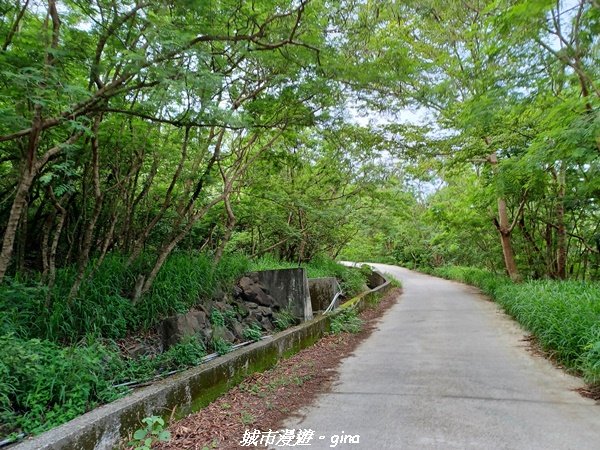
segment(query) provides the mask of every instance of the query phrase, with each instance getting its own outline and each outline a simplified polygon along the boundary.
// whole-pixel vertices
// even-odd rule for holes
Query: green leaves
[[[335,314],[331,320],[330,327],[332,334],[339,334],[343,332],[348,333],[357,333],[361,331],[363,325],[363,321],[358,316],[356,309],[350,306],[349,308],[345,308]]]
[[[165,423],[161,417],[155,416],[150,416],[141,420],[145,425],[145,427],[135,431],[133,435],[133,440],[127,444],[135,447],[135,450],[150,450],[155,443],[163,442],[167,442],[170,440],[171,436],[169,431],[164,429]]]
[[[557,4],[554,0],[522,0],[514,3],[506,8],[503,0],[492,3],[495,7],[500,7],[501,12],[494,24],[504,30],[514,30],[529,26],[531,31],[539,30],[545,21],[547,13]],[[487,10],[492,10],[489,6]]]
[[[113,351],[99,344],[94,344],[87,347],[61,348],[55,344],[39,339],[20,339],[11,334],[0,336],[0,371],[7,370],[10,375],[0,385],[0,399],[8,399],[9,403],[0,413],[0,417],[16,413],[10,423],[14,429],[19,428],[28,433],[38,433],[76,417],[95,405],[113,398],[115,393],[110,385],[110,377],[105,376],[104,372],[110,372],[110,362],[117,357]],[[22,410],[28,413],[22,415]]]

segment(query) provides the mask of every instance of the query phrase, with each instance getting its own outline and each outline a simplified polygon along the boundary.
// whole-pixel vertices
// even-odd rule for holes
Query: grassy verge
[[[430,272],[435,275],[467,283],[478,287],[497,302],[512,316],[537,338],[542,348],[571,370],[582,375],[587,382],[594,385],[600,384],[600,283],[573,281],[541,280],[529,281],[518,284],[511,283],[508,278],[475,268],[450,266],[434,269]]]
[[[135,283],[136,275],[147,258],[143,258],[135,267],[127,266],[125,257],[117,255],[108,256],[92,277],[86,278],[77,297],[69,299],[69,291],[75,275],[71,267],[58,270],[56,286],[49,292],[36,275],[9,280],[0,287],[0,334],[13,333],[20,337],[38,338],[73,345],[90,334],[112,339],[119,339],[132,332],[148,329],[164,316],[187,311],[195,304],[212,296],[215,290],[229,286],[250,267],[250,261],[246,257],[227,256],[216,267],[208,255],[181,252],[173,255],[165,264],[158,276],[151,292],[134,305],[128,297]]]
[[[37,434],[61,424],[99,405],[113,400],[129,392],[128,387],[119,385],[127,382],[152,380],[157,375],[197,365],[208,350],[197,339],[182,343],[159,355],[130,358],[123,356],[115,340],[145,332],[166,316],[179,312],[186,312],[193,306],[212,297],[217,289],[229,290],[242,273],[254,270],[293,267],[297,265],[266,258],[253,261],[242,255],[228,255],[217,265],[206,255],[180,252],[172,255],[160,273],[150,294],[135,305],[126,297],[141,267],[127,267],[125,257],[114,255],[108,257],[92,277],[85,279],[78,297],[68,300],[68,294],[74,275],[74,271],[68,268],[58,270],[56,286],[49,292],[34,275],[12,279],[0,287],[0,440],[11,434]],[[324,258],[319,258],[305,265],[309,277],[338,276],[346,292],[352,295],[361,289],[365,282],[363,275]],[[281,314],[277,326],[283,328],[293,323]]]

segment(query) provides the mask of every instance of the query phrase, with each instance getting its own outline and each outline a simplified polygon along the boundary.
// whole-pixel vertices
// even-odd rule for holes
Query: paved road
[[[331,393],[320,396],[314,405],[302,411],[303,417],[290,417],[285,427],[314,429],[316,433],[310,449],[331,448],[333,435],[360,435],[358,444],[339,444],[333,448],[374,450],[385,449],[575,449],[600,449],[600,406],[572,391],[582,383],[558,370],[544,359],[530,354],[522,340],[524,332],[492,303],[467,286],[387,265],[375,265],[381,270],[392,274],[403,281],[404,292],[399,302],[386,314],[375,332],[341,365],[339,381]]]

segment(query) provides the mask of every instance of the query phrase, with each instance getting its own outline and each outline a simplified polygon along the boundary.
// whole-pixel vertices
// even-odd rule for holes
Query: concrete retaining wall
[[[267,270],[255,272],[260,283],[269,290],[270,295],[274,298],[277,304],[283,309],[290,309],[293,315],[301,320],[307,321],[312,319],[313,315],[310,298],[308,281],[305,268],[294,268],[288,269]]]
[[[334,277],[324,277],[322,278],[313,278],[308,280],[312,308],[313,312],[320,311],[324,311],[329,305],[335,296],[339,291],[339,285],[337,279]],[[339,299],[336,304],[335,307],[339,306]]]
[[[377,271],[372,271],[372,272],[367,281],[367,284],[370,289],[372,289],[376,288],[386,282],[385,278],[382,274]]]
[[[142,418],[152,415],[160,415],[168,419],[173,414],[177,419],[200,409],[240,382],[245,377],[254,372],[261,371],[274,366],[279,359],[290,356],[298,351],[311,345],[321,338],[330,328],[331,315],[327,314],[284,331],[272,337],[253,344],[197,367],[190,369],[141,389],[126,397],[93,410],[73,420],[32,439],[11,447],[14,450],[37,450],[56,449],[79,450],[107,450],[116,447],[140,426]],[[360,310],[366,307],[370,299],[387,291],[391,285],[386,280],[382,285],[355,298],[344,304],[342,308],[354,306]]]

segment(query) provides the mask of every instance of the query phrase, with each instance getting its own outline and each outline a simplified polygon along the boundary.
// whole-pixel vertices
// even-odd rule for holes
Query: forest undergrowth
[[[68,288],[76,272],[68,268],[57,270],[57,284],[49,291],[35,276],[14,278],[0,287],[0,418],[0,437],[39,433],[65,422],[99,405],[116,399],[128,393],[132,382],[142,382],[199,364],[209,352],[226,352],[219,348],[208,348],[195,338],[184,341],[159,354],[135,357],[125,354],[119,344],[126,339],[133,340],[153,332],[155,326],[166,316],[186,312],[196,305],[210,300],[217,291],[230,291],[235,281],[248,271],[297,267],[298,265],[267,256],[253,260],[243,255],[227,255],[216,266],[208,255],[180,251],[172,256],[161,272],[151,292],[136,304],[125,296],[136,268],[128,269],[122,257],[110,255],[98,269],[93,278],[86,278],[76,299],[69,299]],[[348,296],[361,291],[365,283],[363,275],[324,257],[318,257],[304,265],[309,277],[337,276]],[[292,324],[289,320],[279,320],[281,327]]]

